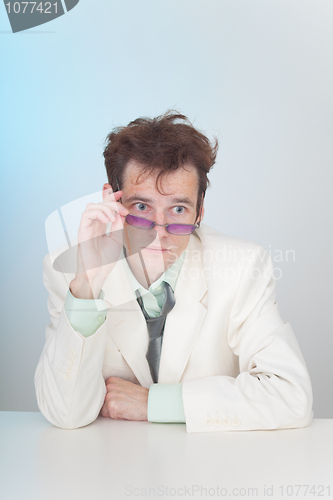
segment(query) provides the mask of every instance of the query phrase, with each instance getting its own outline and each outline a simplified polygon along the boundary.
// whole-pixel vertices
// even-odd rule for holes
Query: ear
[[[201,222],[203,219],[205,210],[204,205],[204,196],[202,196],[201,205],[197,222]]]
[[[106,183],[103,186],[102,194],[103,196],[103,202],[108,195],[110,192],[110,188],[112,192],[112,188],[110,184]]]

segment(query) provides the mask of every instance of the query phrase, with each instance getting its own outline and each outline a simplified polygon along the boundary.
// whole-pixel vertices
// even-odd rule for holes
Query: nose
[[[157,238],[160,239],[164,238],[170,234],[166,231],[166,227],[165,226],[161,226],[155,225],[154,229],[156,232]]]
[[[156,223],[155,227],[154,228],[159,238],[167,236],[168,234],[164,225],[165,223],[166,225],[168,221],[167,221],[164,213],[162,212],[157,212],[154,218],[154,220]],[[159,224],[161,225],[156,225]]]

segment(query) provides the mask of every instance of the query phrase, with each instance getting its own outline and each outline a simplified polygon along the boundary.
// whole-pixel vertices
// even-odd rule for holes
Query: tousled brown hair
[[[127,126],[115,128],[106,138],[106,146],[103,153],[108,180],[114,191],[118,190],[117,181],[121,190],[123,184],[125,167],[130,160],[136,160],[142,167],[142,175],[147,172],[156,174],[156,188],[162,195],[161,186],[163,177],[175,170],[187,164],[191,164],[196,169],[198,177],[198,190],[197,213],[198,217],[202,199],[209,184],[208,173],[215,162],[218,148],[217,138],[212,145],[208,138],[196,129],[185,116],[176,111],[168,111],[163,115],[153,118],[139,118],[131,122]],[[140,175],[136,181],[139,182]]]

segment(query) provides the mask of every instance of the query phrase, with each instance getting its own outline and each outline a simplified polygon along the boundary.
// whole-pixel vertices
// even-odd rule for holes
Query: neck
[[[131,256],[126,255],[126,259],[130,269],[133,274],[137,280],[140,284],[142,286],[147,290],[151,285],[153,283],[161,277],[165,270],[157,269],[150,269],[152,268],[147,269],[145,265],[141,252]]]

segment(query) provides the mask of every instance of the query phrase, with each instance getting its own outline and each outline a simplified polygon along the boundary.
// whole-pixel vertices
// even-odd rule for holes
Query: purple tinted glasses
[[[156,226],[154,225],[165,227],[167,232],[170,234],[182,236],[189,235],[193,233],[195,229],[199,228],[200,224],[181,224],[177,223],[173,224],[164,224],[162,225],[148,219],[128,214],[126,217],[126,222],[130,225],[139,229],[147,230],[152,229]]]

